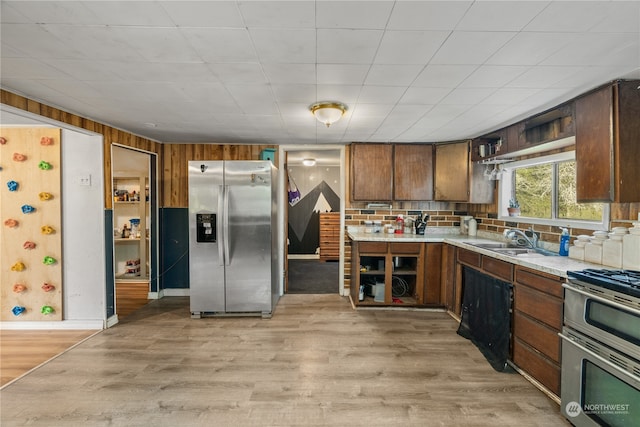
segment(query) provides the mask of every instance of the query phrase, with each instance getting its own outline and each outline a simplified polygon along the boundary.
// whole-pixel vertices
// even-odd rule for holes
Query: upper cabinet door
[[[467,202],[469,191],[468,187],[469,183],[468,177],[469,159],[469,141],[449,144],[439,144],[435,146],[435,200],[442,201],[454,201]]]
[[[394,199],[398,201],[424,201],[433,200],[433,145],[427,144],[396,144],[394,148],[395,153],[394,158]]]
[[[640,180],[640,169],[637,162],[640,157],[640,100],[639,80],[618,82],[579,98],[576,102],[576,166],[577,202],[612,202],[625,203],[640,202],[640,192],[637,187]]]
[[[388,144],[369,144],[353,143],[351,146],[351,178],[352,201],[393,201],[393,196],[392,186],[393,184],[393,146]]]

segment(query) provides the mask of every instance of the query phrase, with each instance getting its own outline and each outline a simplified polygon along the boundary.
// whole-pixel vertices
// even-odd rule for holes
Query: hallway
[[[0,423],[4,426],[44,425],[123,426],[290,426],[294,425],[407,426],[441,425],[498,426],[567,426],[556,405],[519,375],[495,372],[471,343],[455,334],[457,324],[446,313],[418,311],[353,310],[347,299],[334,295],[285,295],[280,301],[272,319],[248,318],[190,319],[187,297],[170,297],[150,303],[110,329],[101,332],[2,390]]]

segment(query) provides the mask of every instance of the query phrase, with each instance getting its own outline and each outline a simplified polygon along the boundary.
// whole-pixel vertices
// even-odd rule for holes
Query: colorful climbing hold
[[[28,214],[34,212],[35,212],[36,209],[33,206],[29,205],[23,205],[21,208],[21,209],[24,214]]]
[[[15,180],[11,180],[7,182],[7,186],[9,190],[13,192],[17,190],[19,186],[18,182],[14,181]]]
[[[53,145],[53,138],[49,137],[43,136],[40,141],[40,143],[41,145],[46,146]]]
[[[55,311],[53,307],[45,305],[46,306],[42,306],[41,311],[41,313],[46,315],[51,314],[53,314]]]
[[[42,170],[48,170],[52,168],[53,166],[49,163],[45,161],[40,161],[38,165],[38,167]]]
[[[39,194],[39,199],[42,201],[47,201],[53,199],[53,195],[50,193],[46,192],[42,192],[40,193]]]
[[[57,261],[56,259],[50,256],[45,256],[43,260],[43,264],[48,265],[52,265],[56,263]]]
[[[14,284],[13,288],[13,292],[17,293],[21,293],[27,290],[27,289],[26,285],[17,283],[18,284]]]
[[[49,235],[55,233],[55,229],[53,227],[46,225],[41,227],[41,233],[47,235]]]
[[[44,283],[41,288],[42,288],[44,292],[50,292],[54,290],[55,288],[56,287],[48,283]]]
[[[14,153],[13,156],[13,160],[15,161],[22,162],[26,160],[27,159],[26,155],[19,153]]]
[[[25,241],[23,245],[23,248],[27,250],[31,250],[36,248],[36,243],[29,241]]]
[[[23,306],[14,306],[12,309],[12,313],[16,316],[17,316],[25,312],[26,310],[27,309]]]
[[[4,221],[4,225],[10,228],[14,228],[18,227],[19,223],[17,220],[11,218]]]
[[[24,263],[20,262],[16,262],[11,268],[11,271],[15,271],[20,272],[24,270],[25,270],[26,267]]]

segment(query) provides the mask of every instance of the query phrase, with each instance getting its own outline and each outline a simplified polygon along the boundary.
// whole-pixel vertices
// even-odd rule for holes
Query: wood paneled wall
[[[265,148],[276,148],[270,145],[234,145],[212,144],[162,144],[162,156],[163,160],[161,182],[161,205],[165,207],[188,207],[188,161],[193,160],[258,160],[260,152]],[[276,155],[275,164],[278,164]]]
[[[52,107],[5,90],[0,89],[0,103],[80,128],[104,135],[104,170],[105,192],[105,208],[112,208],[111,145],[114,143],[158,154],[159,170],[159,206],[164,207],[188,207],[187,168],[187,160],[257,160],[262,149],[276,146],[270,145],[236,145],[214,144],[164,144]]]

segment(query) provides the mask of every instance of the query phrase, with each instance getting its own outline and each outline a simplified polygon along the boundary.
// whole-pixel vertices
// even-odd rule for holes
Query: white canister
[[[590,240],[592,242],[587,243],[584,249],[584,262],[590,262],[596,264],[602,264],[602,240],[594,238]]]
[[[468,232],[469,236],[476,236],[477,234],[477,221],[473,218],[472,217],[469,221],[468,226]]]
[[[365,225],[365,233],[373,233],[373,222],[369,220],[365,220],[367,221],[364,221]]]
[[[602,264],[611,267],[618,268],[622,268],[622,253],[623,249],[622,244],[622,236],[611,233],[610,238],[604,241],[602,245]]]
[[[573,259],[580,260],[580,261],[584,260],[584,246],[576,246],[574,245],[569,247],[569,254],[568,256]]]
[[[622,266],[624,269],[633,270],[637,271],[640,270],[640,235],[636,234],[627,234],[623,236],[622,262]]]

